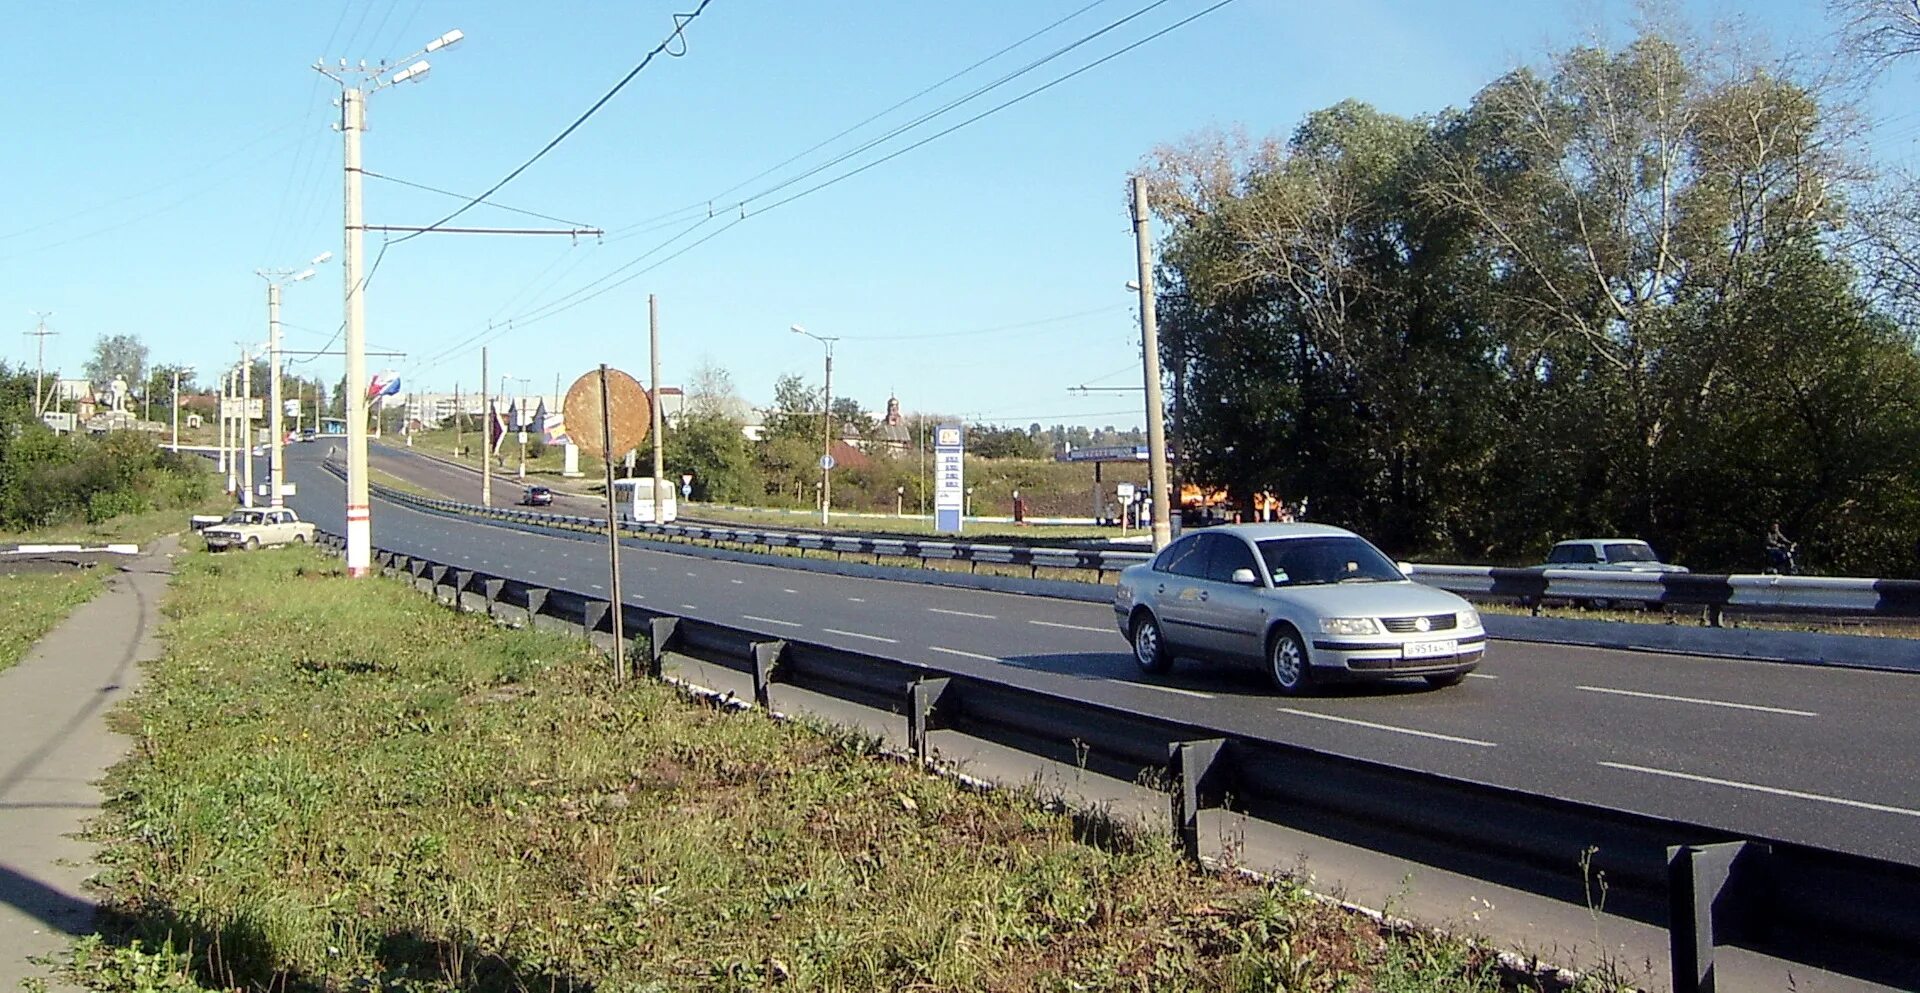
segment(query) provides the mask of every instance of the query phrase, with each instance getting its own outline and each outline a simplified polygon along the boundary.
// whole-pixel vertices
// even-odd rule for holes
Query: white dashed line
[[[1470,678],[1490,680],[1496,680],[1500,677],[1496,675],[1473,672],[1465,674]]]
[[[897,639],[874,635],[829,628],[822,628],[824,633],[832,634],[890,644],[898,644]]]
[[[1401,727],[1291,708],[1283,708],[1278,711],[1298,716],[1318,719],[1373,729],[1481,747],[1496,747],[1496,743]]]
[[[938,608],[926,608],[931,612],[946,615],[988,620],[996,620],[997,616],[971,612]]]
[[[1182,688],[1146,683],[1134,684],[1153,690],[1206,699],[1214,699],[1215,695],[1210,693]]]
[[[751,615],[739,615],[744,619],[755,622],[787,627],[798,628],[805,627],[800,623]]]
[[[1002,662],[1002,658],[936,646],[929,646],[927,650],[950,655],[990,662]]]
[[[603,586],[599,584],[590,584],[590,588],[597,590],[604,590]]]
[[[797,590],[789,588],[783,588],[783,592],[790,594],[796,594],[799,592]]]
[[[1647,699],[1686,703],[1810,718],[1820,716],[1814,712],[1761,705],[1731,702],[1585,685],[1576,686],[1576,690]]]
[[[696,610],[700,609],[696,605],[683,603],[679,605],[682,609],[689,610]]]
[[[1097,633],[1108,633],[1111,629],[1104,627],[1096,627],[1063,623],[1038,620],[1028,620],[1029,624],[1048,627]]]
[[[846,599],[850,602],[862,603],[866,602],[864,598],[856,597],[849,597]]]
[[[731,579],[729,583],[736,585],[744,585],[744,581],[737,579]]]
[[[1767,786],[1621,763],[1601,761],[1600,766],[1701,783],[1751,791],[1766,794],[1833,804],[1920,818],[1920,810],[1912,809]]]

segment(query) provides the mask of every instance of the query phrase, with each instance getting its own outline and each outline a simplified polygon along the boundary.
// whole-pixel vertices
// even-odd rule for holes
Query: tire
[[[1464,671],[1450,674],[1438,675],[1431,675],[1424,677],[1429,686],[1435,689],[1441,689],[1456,686],[1462,683],[1467,675]]]
[[[1268,640],[1266,666],[1269,677],[1280,694],[1290,696],[1303,695],[1311,691],[1313,681],[1311,665],[1302,639],[1291,627],[1284,627],[1274,630]]]
[[[297,533],[294,537],[294,544],[305,545],[308,540],[304,533]]]
[[[1131,637],[1135,662],[1143,672],[1150,674],[1163,674],[1171,668],[1172,657],[1167,648],[1160,627],[1152,614],[1143,610],[1134,621]]]
[[[246,550],[250,551],[258,551],[260,544],[258,537],[249,537],[246,541],[245,546]]]

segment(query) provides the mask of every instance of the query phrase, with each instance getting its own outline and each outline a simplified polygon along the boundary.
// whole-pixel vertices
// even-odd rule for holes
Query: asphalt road
[[[768,634],[878,653],[1148,711],[1234,733],[1264,736],[1415,768],[1916,864],[1920,856],[1920,676],[1512,642],[1494,642],[1480,670],[1460,687],[1432,692],[1419,682],[1342,687],[1306,700],[1276,697],[1260,674],[1183,660],[1164,678],[1140,675],[1106,605],[836,576],[629,547],[621,555],[628,601]],[[606,547],[590,538],[532,533],[416,511],[375,499],[374,538],[376,546],[598,596],[606,595]],[[289,475],[299,486],[295,509],[325,529],[343,531],[342,483],[318,465],[326,445],[290,447]],[[473,476],[408,454],[377,451],[374,465],[452,496],[470,496]]]

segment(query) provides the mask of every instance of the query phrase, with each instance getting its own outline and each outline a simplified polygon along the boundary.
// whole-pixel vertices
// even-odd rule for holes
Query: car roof
[[[1251,541],[1281,538],[1292,538],[1322,536],[1357,536],[1353,531],[1328,525],[1305,523],[1253,523],[1225,525],[1205,529],[1206,532],[1233,533]]]
[[[1618,544],[1622,543],[1643,544],[1649,544],[1645,540],[1634,538],[1582,538],[1561,541],[1556,543],[1556,547],[1563,545],[1588,544]]]

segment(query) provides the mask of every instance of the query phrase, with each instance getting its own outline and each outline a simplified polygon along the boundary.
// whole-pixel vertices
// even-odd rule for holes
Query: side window
[[[1578,546],[1571,545],[1556,545],[1551,551],[1547,561],[1551,564],[1563,564],[1573,562]]]
[[[1575,552],[1572,561],[1583,564],[1592,564],[1600,561],[1596,549],[1590,545],[1583,544],[1575,546]]]
[[[1245,542],[1236,537],[1222,534],[1205,536],[1210,538],[1211,551],[1208,557],[1207,578],[1211,581],[1231,584],[1233,572],[1244,569],[1258,573],[1252,552]]]
[[[1199,576],[1205,569],[1205,547],[1200,540],[1208,535],[1192,535],[1178,541],[1166,548],[1155,561],[1154,570],[1185,576]]]

